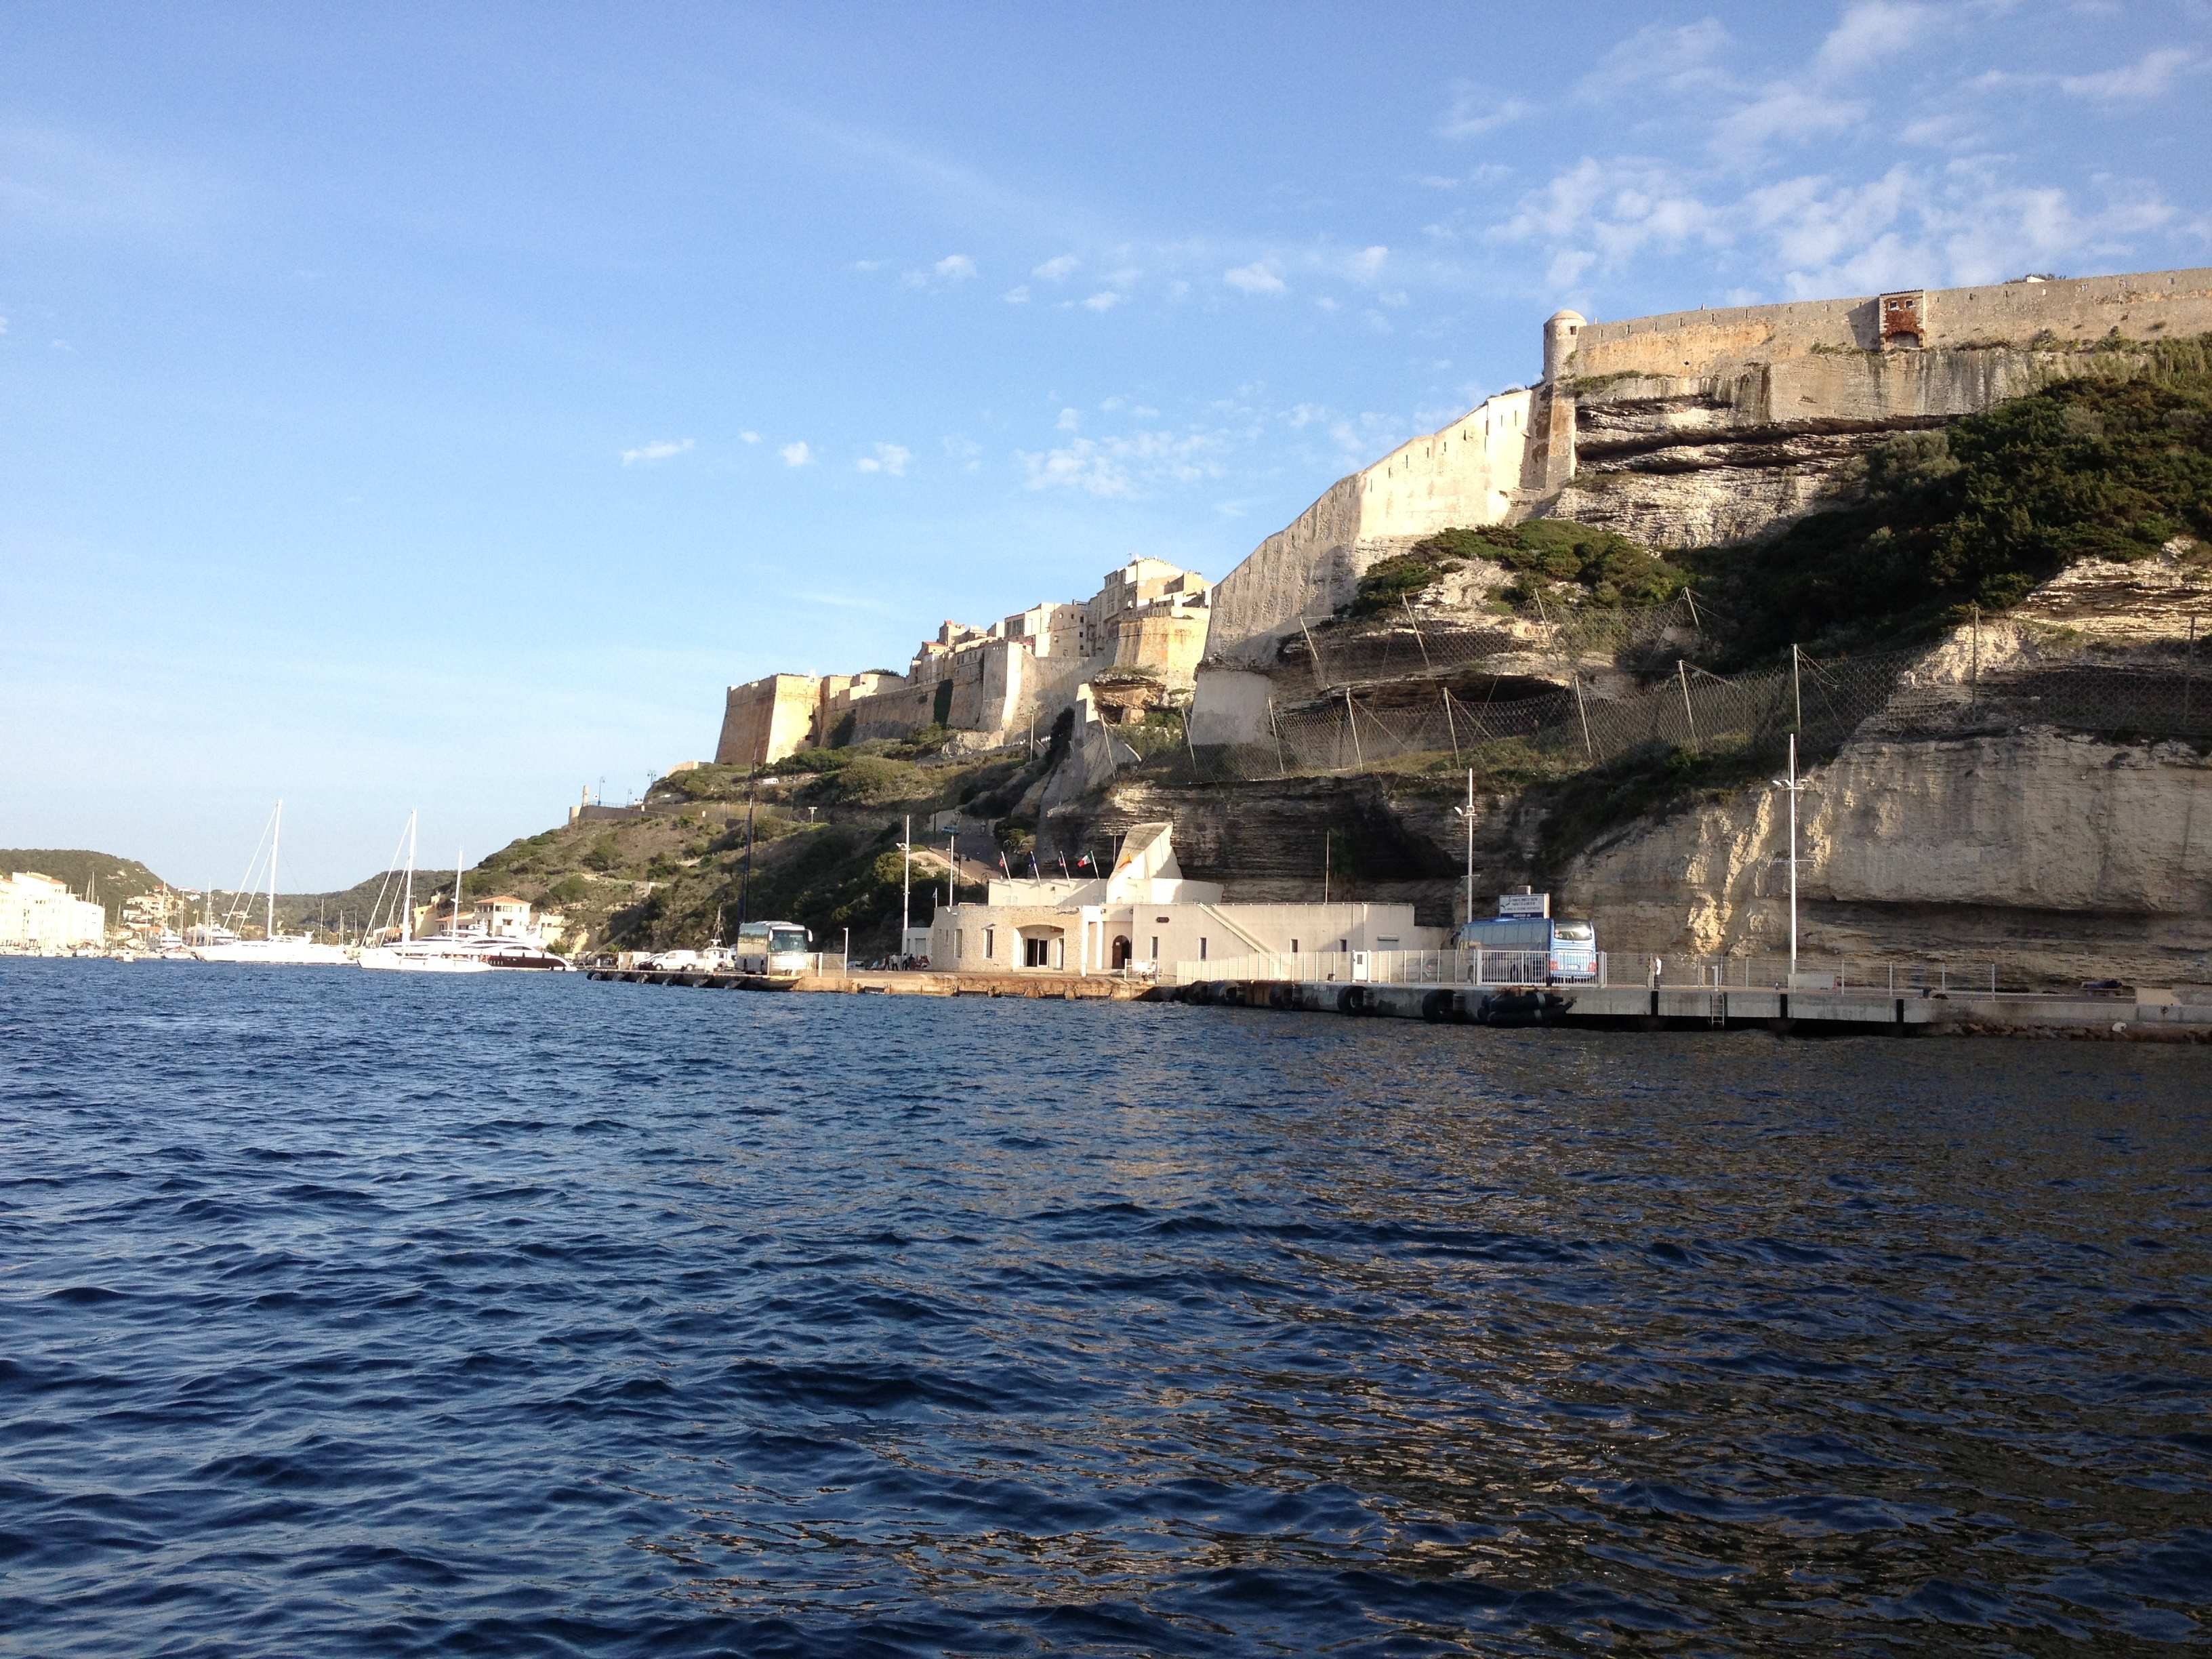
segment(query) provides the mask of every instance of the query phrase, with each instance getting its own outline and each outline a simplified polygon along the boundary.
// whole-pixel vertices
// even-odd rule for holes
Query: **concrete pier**
[[[973,995],[1030,999],[1135,1000],[1152,989],[1150,981],[1032,971],[998,973],[869,972],[761,975],[686,969],[594,968],[585,970],[592,980],[696,988],[759,992],[941,996]]]
[[[1643,1030],[1755,1028],[1802,1034],[2039,1034],[2212,1042],[2212,1005],[2121,996],[1970,993],[1893,994],[1876,988],[1836,991],[1746,988],[1697,988],[1571,985],[1518,987],[1219,980],[1156,990],[1154,998],[1208,1005],[1503,1025],[1538,1024]]]

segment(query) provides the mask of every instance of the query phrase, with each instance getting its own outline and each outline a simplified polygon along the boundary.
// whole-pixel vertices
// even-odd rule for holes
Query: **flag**
[[[1011,871],[1008,866],[1006,854],[1003,848],[1000,854],[1000,860],[1003,872],[1011,880]]]
[[[1069,876],[1068,868],[1064,850],[1056,855],[1061,869],[1064,879]]]
[[[1091,861],[1090,856],[1086,854],[1079,855],[1076,864],[1076,867],[1091,867]]]
[[[1031,878],[1033,881],[1041,879],[1041,874],[1036,855],[1033,849],[1030,854],[1031,870]]]

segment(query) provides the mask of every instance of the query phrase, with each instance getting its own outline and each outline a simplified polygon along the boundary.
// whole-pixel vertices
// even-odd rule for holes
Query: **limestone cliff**
[[[2032,727],[1954,738],[1912,741],[1875,737],[1856,742],[1808,775],[1800,809],[1801,936],[1807,956],[1914,957],[1995,952],[2014,970],[2059,981],[2115,975],[2156,984],[2212,980],[2212,762],[2189,743],[2131,743]],[[1787,948],[1785,799],[1780,791],[1757,789],[1636,830],[1570,866],[1565,884],[1578,909],[1601,918],[1609,949],[1650,953],[1772,954]]]

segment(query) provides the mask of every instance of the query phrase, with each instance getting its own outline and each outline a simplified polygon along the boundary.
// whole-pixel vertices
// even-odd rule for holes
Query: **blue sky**
[[[1220,576],[1338,477],[1537,370],[1540,319],[1563,304],[1605,319],[1685,307],[2212,263],[2212,9],[2203,3],[1672,6],[112,6],[16,3],[0,22],[0,551],[9,627],[0,658],[0,845],[88,846],[143,858],[175,881],[236,880],[273,799],[287,798],[287,888],[338,885],[379,867],[410,805],[429,845],[480,854],[554,822],[587,782],[621,800],[672,761],[710,754],[725,684],[769,672],[899,667],[935,623],[1089,594],[1110,565],[1152,554]]]

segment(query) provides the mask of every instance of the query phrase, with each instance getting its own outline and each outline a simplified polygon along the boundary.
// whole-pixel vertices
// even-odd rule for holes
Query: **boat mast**
[[[456,883],[452,925],[449,931],[455,936],[459,934],[461,923],[463,869],[463,850],[457,846],[456,862]]]
[[[268,939],[273,942],[276,937],[274,921],[274,902],[276,889],[278,844],[281,837],[281,817],[283,803],[281,798],[276,805],[272,824],[265,933]]]
[[[416,811],[411,809],[408,828],[408,848],[406,872],[404,876],[401,939],[402,946],[411,942],[411,887],[416,860]]]

